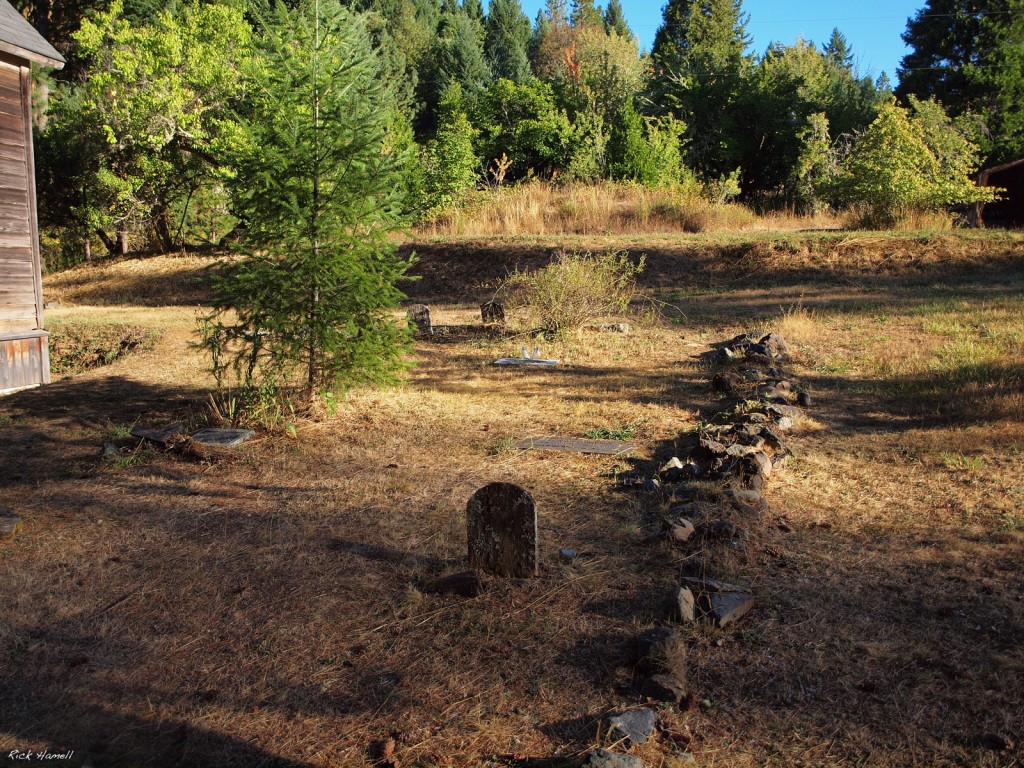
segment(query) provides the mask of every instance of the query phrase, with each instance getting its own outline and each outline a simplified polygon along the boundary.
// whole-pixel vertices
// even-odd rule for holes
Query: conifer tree
[[[449,87],[457,82],[467,100],[471,105],[491,81],[491,72],[483,51],[483,31],[478,21],[472,19],[460,10],[455,13],[443,13],[439,24],[437,38],[434,49],[434,85],[436,89],[433,103],[439,103],[442,96]]]
[[[300,385],[308,396],[354,383],[389,381],[401,366],[407,333],[389,315],[402,296],[396,285],[408,266],[396,257],[388,236],[400,223],[402,156],[389,145],[389,129],[396,105],[382,79],[365,23],[334,0],[318,0],[290,10],[279,3],[266,23],[250,77],[252,102],[245,143],[236,164],[235,207],[244,222],[247,259],[219,266],[213,275],[213,311],[204,324],[202,345],[211,353],[218,377],[233,369],[249,384]]]
[[[711,176],[729,172],[737,166],[742,152],[742,116],[739,109],[745,79],[752,64],[746,52],[750,40],[746,32],[747,15],[742,12],[741,0],[669,0],[664,10],[663,22],[656,35],[652,51],[656,96],[663,111],[673,113],[686,123],[690,166]]]
[[[824,55],[836,67],[848,70],[852,70],[853,66],[853,53],[846,38],[838,28],[833,28],[829,41],[823,48]]]
[[[626,20],[620,0],[609,0],[604,15],[604,26],[607,33],[614,32],[623,37],[629,39],[634,37],[632,30],[630,29]]]
[[[528,52],[531,36],[531,28],[529,20],[523,12],[519,0],[491,0],[490,7],[485,26],[485,52],[494,77],[508,79],[517,83],[524,82],[530,75]]]
[[[589,27],[602,27],[604,24],[604,20],[600,10],[595,5],[593,0],[573,0],[572,5],[572,11],[570,17],[570,22],[573,28],[578,30]]]

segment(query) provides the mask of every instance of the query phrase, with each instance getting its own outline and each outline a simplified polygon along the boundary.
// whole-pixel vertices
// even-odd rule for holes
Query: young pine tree
[[[278,3],[264,29],[250,79],[251,109],[245,145],[236,164],[235,208],[245,226],[247,259],[220,265],[213,275],[214,310],[204,324],[202,345],[211,352],[218,377],[233,368],[249,384],[299,384],[308,396],[354,383],[388,381],[402,365],[407,333],[389,315],[402,296],[396,286],[409,264],[396,258],[387,235],[400,225],[402,156],[388,145],[389,127],[394,109],[363,21],[333,0],[321,0],[290,10]]]

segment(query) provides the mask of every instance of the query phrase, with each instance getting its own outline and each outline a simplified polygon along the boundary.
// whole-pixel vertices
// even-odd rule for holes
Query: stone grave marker
[[[427,305],[419,304],[414,304],[408,308],[407,315],[416,327],[418,333],[431,335],[433,332],[430,310]]]
[[[177,438],[185,434],[185,428],[183,424],[179,423],[173,423],[160,428],[146,428],[137,426],[132,429],[130,434],[134,437],[150,441],[166,447],[166,446]]]
[[[8,509],[4,508],[0,508],[0,541],[13,539],[20,528],[22,523],[20,516]]]
[[[511,483],[494,482],[474,492],[467,506],[467,535],[469,562],[470,566],[490,574],[507,578],[530,578],[538,575],[538,549],[536,505],[527,491]]]
[[[550,436],[552,437],[531,437],[518,442],[513,446],[518,450],[540,449],[593,454],[616,455],[626,455],[639,449],[636,444],[612,440]]]
[[[496,324],[503,324],[505,321],[505,309],[502,303],[492,300],[480,305],[482,320],[485,325]]]

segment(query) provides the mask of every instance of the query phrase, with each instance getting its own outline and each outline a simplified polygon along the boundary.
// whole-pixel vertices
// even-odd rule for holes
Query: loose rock
[[[683,623],[692,623],[696,621],[696,604],[694,595],[691,589],[684,586],[677,589],[674,594],[671,609],[672,616]]]
[[[630,710],[613,717],[609,721],[614,738],[627,738],[631,745],[643,744],[655,730],[657,717],[655,710],[648,708]]]
[[[685,673],[686,646],[682,636],[670,627],[656,627],[640,633],[637,638],[637,665],[640,670],[650,674],[657,673],[668,673],[682,677]]]
[[[769,414],[776,418],[788,417],[792,418],[801,415],[800,409],[794,406],[779,404],[771,404],[766,409]]]
[[[711,594],[709,612],[718,626],[722,628],[737,621],[754,607],[756,601],[752,594],[740,592],[728,592]]]
[[[801,391],[797,393],[797,401],[800,406],[806,408],[811,406],[811,397],[809,392],[805,391]]]
[[[672,506],[669,511],[671,515],[678,517],[684,517],[691,521],[700,519],[709,516],[717,511],[717,507],[709,502],[699,501],[693,501]]]
[[[782,334],[776,333],[771,333],[761,338],[760,342],[774,357],[785,357],[789,352],[788,346]]]
[[[691,538],[695,532],[695,528],[692,522],[684,518],[680,518],[676,522],[672,524],[669,531],[669,535],[672,540],[679,543],[685,542]]]
[[[640,758],[633,755],[612,753],[605,750],[597,750],[589,754],[583,768],[647,768],[647,764]]]
[[[659,674],[647,678],[640,687],[640,695],[656,701],[670,702],[677,705],[681,703],[684,699],[688,699],[688,691],[684,683],[670,675]]]
[[[479,572],[472,570],[435,579],[424,586],[423,591],[429,593],[460,596],[465,597],[476,597],[484,591],[484,584]]]
[[[762,495],[760,489],[737,489],[729,488],[724,491],[726,496],[742,502],[746,504],[755,505],[761,501]]]
[[[114,443],[108,442],[104,442],[102,447],[101,458],[104,460],[112,460],[120,456],[120,449]]]
[[[682,477],[683,473],[684,465],[677,457],[673,457],[661,467],[659,471],[659,475],[663,481],[671,483],[679,481]]]
[[[749,455],[747,459],[749,466],[755,474],[759,474],[767,480],[771,476],[773,464],[770,458],[764,452],[756,452]]]

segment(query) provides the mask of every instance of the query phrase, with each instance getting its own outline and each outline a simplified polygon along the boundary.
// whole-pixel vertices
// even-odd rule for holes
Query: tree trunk
[[[92,257],[91,248],[91,239],[89,233],[86,233],[84,239],[84,254],[86,262],[91,261]]]
[[[104,230],[97,228],[96,233],[104,244],[108,251],[108,255],[113,256],[117,256],[117,246],[115,243]]]
[[[128,234],[126,230],[118,230],[117,235],[118,240],[117,247],[118,255],[125,256],[128,254]]]
[[[159,245],[162,253],[168,253],[174,249],[174,239],[170,233],[166,213],[162,212],[156,215],[154,222],[154,228],[157,235]]]

